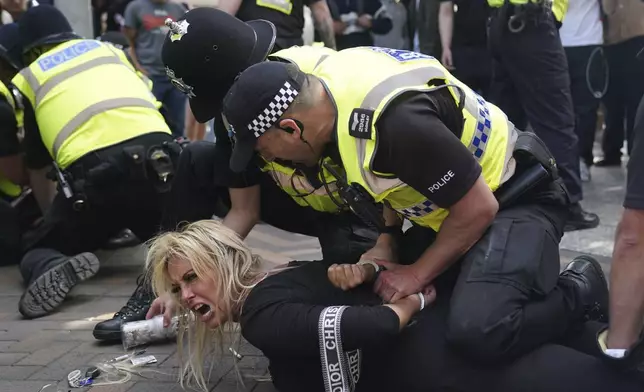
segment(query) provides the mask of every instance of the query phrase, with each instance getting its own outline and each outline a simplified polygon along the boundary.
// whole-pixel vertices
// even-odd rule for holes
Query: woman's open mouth
[[[191,309],[196,313],[201,316],[198,318],[203,322],[205,322],[211,318],[214,314],[214,313],[209,305],[205,304],[198,304]]]

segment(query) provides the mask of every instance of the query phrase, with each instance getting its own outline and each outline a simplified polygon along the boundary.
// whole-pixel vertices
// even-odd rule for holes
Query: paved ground
[[[75,289],[67,304],[56,313],[37,320],[23,321],[17,310],[17,304],[22,291],[20,275],[16,267],[0,268],[0,392],[38,392],[42,386],[54,384],[43,392],[57,392],[56,385],[64,392],[69,390],[65,381],[67,374],[78,367],[88,365],[123,354],[123,348],[118,345],[101,345],[92,338],[91,331],[96,322],[108,318],[125,303],[135,286],[135,281],[140,269],[143,252],[139,247],[112,252],[99,252],[103,267],[97,277]],[[600,214],[603,224],[596,229],[566,234],[562,244],[562,264],[581,252],[596,254],[608,272],[615,226],[619,219],[624,188],[624,169],[593,168],[593,182],[586,187],[585,207]],[[175,345],[169,343],[148,347],[148,353],[156,356],[158,362],[147,367],[145,372],[125,384],[91,387],[92,392],[106,392],[181,391],[176,382],[176,368]],[[254,230],[248,241],[261,254],[273,262],[278,263],[291,259],[315,259],[320,258],[315,239],[286,233],[262,224]],[[211,391],[226,392],[237,390],[232,360],[226,357],[220,364],[210,379]],[[237,366],[247,376],[266,374],[266,360],[252,347],[245,345],[241,351],[244,357]],[[238,390],[261,392],[274,391],[270,383],[248,379],[246,387]]]

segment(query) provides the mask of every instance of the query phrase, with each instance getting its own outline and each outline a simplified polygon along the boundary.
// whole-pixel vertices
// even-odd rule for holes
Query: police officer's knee
[[[487,317],[478,317],[475,315],[452,312],[448,319],[446,337],[449,343],[469,358],[478,361],[485,361],[498,360],[502,358],[507,349],[507,345],[511,342],[511,336],[505,335],[499,329],[502,327],[496,323],[490,323]]]

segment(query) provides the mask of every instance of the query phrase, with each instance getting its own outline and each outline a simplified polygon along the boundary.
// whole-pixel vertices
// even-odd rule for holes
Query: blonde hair
[[[154,292],[158,295],[171,292],[172,284],[167,268],[168,262],[174,259],[189,261],[194,272],[200,280],[210,280],[214,282],[217,289],[218,306],[225,314],[227,322],[213,330],[209,329],[204,323],[198,321],[190,322],[190,310],[186,308],[178,301],[179,330],[177,335],[178,353],[180,365],[179,381],[182,387],[191,386],[208,391],[207,380],[204,376],[204,367],[206,356],[214,353],[217,348],[223,354],[222,346],[225,332],[235,333],[234,324],[230,322],[240,313],[243,302],[260,275],[260,259],[252,253],[236,233],[215,220],[201,220],[184,226],[176,231],[163,233],[150,241],[146,264]],[[187,342],[188,356],[183,352],[185,340]]]

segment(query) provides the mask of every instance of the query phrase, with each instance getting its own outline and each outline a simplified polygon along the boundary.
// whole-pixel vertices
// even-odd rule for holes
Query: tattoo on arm
[[[334,49],[336,49],[335,35],[333,25],[333,21],[327,4],[325,0],[321,0],[311,5],[311,9],[313,16],[315,27],[319,34],[325,46]]]

